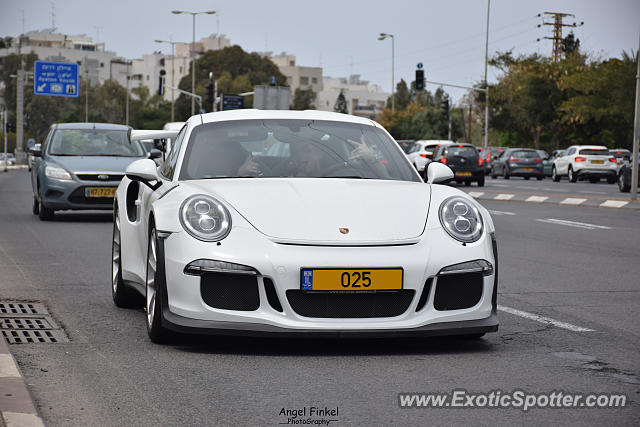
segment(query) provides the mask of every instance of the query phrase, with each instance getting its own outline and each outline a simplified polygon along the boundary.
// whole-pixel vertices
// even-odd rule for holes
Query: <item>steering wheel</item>
[[[261,172],[257,175],[259,176],[263,176],[267,175],[270,176],[274,175],[273,170],[273,169],[267,162],[266,163],[262,157],[253,157],[252,160],[258,164],[260,171]]]
[[[326,169],[322,174],[326,177],[351,177],[356,176],[362,178],[364,178],[358,168],[354,167],[352,163],[343,162],[345,163],[341,163],[335,164]],[[359,161],[355,161],[356,164]]]

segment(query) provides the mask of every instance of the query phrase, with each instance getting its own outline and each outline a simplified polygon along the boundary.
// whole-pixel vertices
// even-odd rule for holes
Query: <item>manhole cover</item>
[[[0,331],[9,344],[38,343],[47,343],[68,342],[68,339],[62,330],[55,322],[43,304],[32,302],[14,302],[0,301]]]

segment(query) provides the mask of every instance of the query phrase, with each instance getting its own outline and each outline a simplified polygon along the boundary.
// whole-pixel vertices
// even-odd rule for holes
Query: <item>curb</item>
[[[577,206],[596,207],[620,209],[629,209],[640,210],[640,201],[635,201],[615,199],[598,199],[582,197],[568,197],[564,196],[560,197],[555,196],[505,193],[499,193],[476,191],[469,191],[466,193],[475,199],[481,200],[504,201],[512,201],[542,204],[552,204],[566,206]]]
[[[4,337],[0,336],[0,424],[9,427],[15,426],[34,427],[44,427],[44,423],[38,414],[35,405],[24,380],[13,357],[10,352]]]

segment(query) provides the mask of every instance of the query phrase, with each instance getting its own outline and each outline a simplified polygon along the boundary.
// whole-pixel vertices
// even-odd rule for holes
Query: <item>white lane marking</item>
[[[468,192],[468,194],[472,197],[476,198],[480,197],[486,193],[483,192]]]
[[[10,412],[4,411],[1,416],[6,420],[6,425],[10,427],[13,426],[36,427],[44,427],[44,424],[42,420],[37,414],[25,413]]]
[[[556,192],[561,192],[565,191],[561,189],[557,189],[544,187],[543,189],[542,187],[542,190]]]
[[[512,194],[499,194],[494,197],[494,200],[509,200],[513,198],[515,196]]]
[[[547,317],[536,314],[523,311],[519,310],[509,307],[498,305],[498,309],[505,312],[524,318],[560,328],[566,329],[575,332],[593,332],[596,330],[592,329],[578,326],[565,322],[560,321]]]
[[[504,215],[511,216],[516,215],[516,213],[504,211],[490,210],[488,211],[493,215]]]
[[[607,200],[598,206],[603,207],[607,207],[620,208],[628,204],[629,203],[628,201],[614,200]]]
[[[16,377],[20,377],[20,374],[12,358],[11,354],[0,354],[0,378],[6,378],[8,377],[12,378]]]
[[[543,202],[549,198],[550,197],[544,196],[530,196],[524,201],[527,202],[539,202],[537,203]]]
[[[492,183],[489,185],[493,186],[498,187],[509,187],[509,185],[503,184]]]
[[[588,199],[580,198],[565,198],[564,200],[560,202],[560,204],[577,205],[579,205],[585,202]]]
[[[554,219],[548,218],[550,219],[536,219],[536,221],[541,222],[569,226],[578,228],[582,228],[592,230],[598,229],[609,230],[612,228],[610,227],[597,225],[585,223],[570,221],[566,220]]]

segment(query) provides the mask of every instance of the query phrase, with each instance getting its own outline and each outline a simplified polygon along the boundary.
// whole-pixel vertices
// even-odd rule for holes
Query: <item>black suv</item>
[[[484,162],[474,145],[463,143],[442,143],[437,148],[433,155],[433,161],[442,163],[451,168],[454,173],[453,180],[459,183],[464,182],[468,187],[473,181],[477,182],[478,186],[484,186],[485,180]]]

